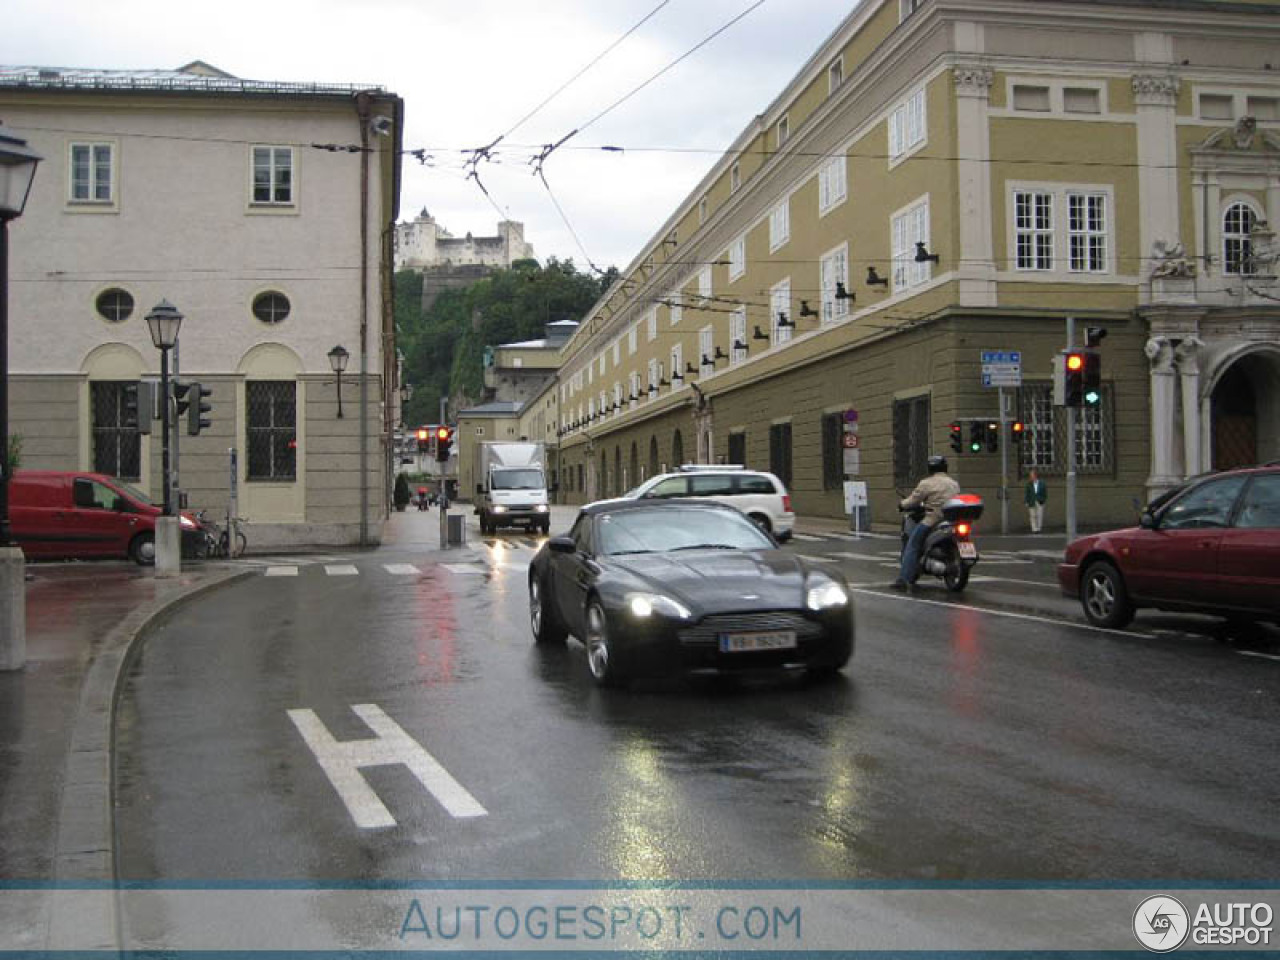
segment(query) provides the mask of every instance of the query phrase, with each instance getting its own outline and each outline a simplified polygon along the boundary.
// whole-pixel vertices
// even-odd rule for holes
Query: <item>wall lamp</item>
[[[686,362],[685,372],[689,374],[698,374],[698,369],[690,362]],[[705,354],[702,359],[705,364],[706,362]]]
[[[930,262],[939,263],[939,256],[928,252],[925,242],[919,241],[914,245],[916,246],[915,263],[921,263]]]
[[[341,377],[347,366],[350,354],[342,345],[337,345],[329,351],[327,355],[333,372],[335,373],[338,402],[337,418],[343,418],[343,413],[341,389]]]
[[[722,346],[716,344],[713,360],[729,359],[729,355],[723,351]]]
[[[875,266],[868,266],[867,271],[867,277],[866,282],[868,286],[881,286],[887,288],[889,284],[888,278],[878,276]]]
[[[766,341],[770,340],[770,336],[762,331],[759,325],[755,325],[754,328],[753,339]],[[786,314],[784,313],[779,315],[781,319],[779,325],[779,327],[783,325],[781,321],[786,319]]]
[[[854,300],[855,296],[848,292],[843,282],[837,280],[836,284],[836,288],[834,296],[836,300]]]
[[[801,307],[799,315],[803,318],[818,316],[818,312],[812,309],[809,305],[807,300],[801,300]],[[779,326],[784,325],[780,319]],[[793,323],[788,323],[787,326],[793,326]]]
[[[777,327],[781,329],[795,327],[795,322],[791,320],[785,311],[779,311],[778,316]],[[804,302],[802,300],[802,310],[801,315],[804,316],[803,307]]]

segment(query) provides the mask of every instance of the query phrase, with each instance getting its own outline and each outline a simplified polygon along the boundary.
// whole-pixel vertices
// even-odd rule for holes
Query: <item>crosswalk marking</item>
[[[400,576],[405,575],[416,575],[421,572],[415,565],[404,563],[398,563],[394,564],[383,564],[384,569],[391,574]]]
[[[298,566],[271,566],[266,568],[265,572],[265,576],[272,577],[298,577]]]
[[[483,574],[485,571],[483,567],[477,564],[459,563],[447,563],[440,565],[445,569],[453,573],[466,574]]]
[[[325,571],[328,576],[354,576],[359,574],[359,571],[355,565],[344,564],[325,565]]]

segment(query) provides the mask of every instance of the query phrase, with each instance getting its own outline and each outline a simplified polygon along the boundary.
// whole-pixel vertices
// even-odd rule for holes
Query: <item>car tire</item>
[[[531,576],[529,581],[530,623],[536,644],[549,644],[563,643],[567,633],[549,602],[543,579],[538,576]]]
[[[772,534],[772,523],[766,515],[759,513],[750,513],[747,517],[767,534]]]
[[[625,686],[627,678],[618,660],[616,648],[609,635],[608,620],[603,607],[597,599],[592,599],[588,605],[586,613],[585,643],[587,650],[588,667],[594,680],[599,687],[613,688]]]
[[[1110,562],[1096,561],[1086,568],[1080,585],[1080,598],[1086,618],[1094,626],[1111,629],[1120,629],[1132,621],[1134,609],[1128,597],[1123,578],[1119,572]]]
[[[140,566],[155,566],[155,544],[153,532],[144,532],[135,536],[129,545],[128,552],[130,559]]]

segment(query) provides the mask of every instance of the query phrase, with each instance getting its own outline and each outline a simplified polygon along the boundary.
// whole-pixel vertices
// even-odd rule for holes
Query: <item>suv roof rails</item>
[[[741,471],[746,470],[744,466],[737,464],[683,464],[678,468],[678,472],[721,471]]]

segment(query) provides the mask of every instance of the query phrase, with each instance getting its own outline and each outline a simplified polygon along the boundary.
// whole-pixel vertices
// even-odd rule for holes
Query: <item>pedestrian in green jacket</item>
[[[1047,487],[1044,481],[1039,478],[1037,471],[1033,469],[1029,473],[1025,489],[1025,500],[1029,513],[1031,533],[1039,533],[1042,527],[1044,511],[1044,505],[1047,499]]]

